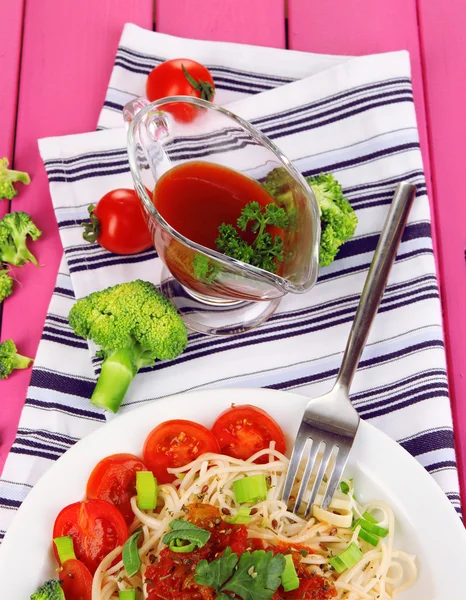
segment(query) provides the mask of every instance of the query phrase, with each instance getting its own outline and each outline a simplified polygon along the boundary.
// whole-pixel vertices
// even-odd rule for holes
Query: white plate
[[[220,413],[234,402],[238,404],[247,403],[262,407],[278,421],[287,436],[290,447],[296,433],[307,399],[301,396],[264,389],[225,389],[183,394],[157,401],[117,417],[67,451],[38,482],[21,506],[0,549],[0,567],[1,597],[10,600],[26,600],[44,580],[56,576],[54,560],[51,551],[52,526],[58,512],[66,505],[82,498],[89,473],[101,458],[117,452],[141,453],[144,439],[154,426],[167,419],[182,418],[198,421],[209,427]],[[400,596],[399,600],[466,600],[466,534],[457,515],[444,494],[427,472],[400,446],[369,424],[362,422],[351,454],[347,472],[354,477],[358,497],[365,501],[380,499],[387,501],[393,508],[397,523],[396,546],[417,555],[419,578],[416,586]]]

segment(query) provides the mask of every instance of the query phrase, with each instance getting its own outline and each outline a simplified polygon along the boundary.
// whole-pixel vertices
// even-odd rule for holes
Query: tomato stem
[[[88,206],[88,210],[90,221],[88,222],[82,222],[81,224],[84,228],[82,236],[84,240],[90,243],[95,243],[100,235],[100,223],[97,217],[94,212],[96,206],[92,204]]]

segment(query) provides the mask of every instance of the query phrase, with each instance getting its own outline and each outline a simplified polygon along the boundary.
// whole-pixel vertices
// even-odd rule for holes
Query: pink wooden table
[[[38,154],[37,138],[93,130],[103,101],[118,41],[124,23],[128,21],[169,34],[204,39],[231,41],[327,53],[356,55],[402,49],[409,50],[412,63],[414,93],[425,167],[432,207],[434,236],[443,308],[450,385],[463,497],[466,504],[466,320],[464,306],[466,295],[466,205],[461,183],[466,163],[463,142],[466,138],[466,93],[464,32],[466,28],[466,3],[462,0],[324,0],[157,0],[154,7],[154,0],[82,0],[78,3],[59,0],[0,0],[0,157],[8,156],[16,168],[29,171],[33,181],[15,202],[15,210],[27,210],[45,233],[37,247],[42,269],[25,267],[21,273],[22,287],[4,304],[1,325],[1,339],[14,338],[25,354],[34,356],[40,338],[62,251],[48,190],[46,176]],[[24,371],[0,383],[0,469],[14,438],[30,375]],[[4,201],[0,206],[0,218],[10,207]]]

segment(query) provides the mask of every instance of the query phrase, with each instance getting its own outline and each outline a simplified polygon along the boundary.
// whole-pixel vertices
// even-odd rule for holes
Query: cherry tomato
[[[115,454],[102,459],[93,470],[88,480],[86,492],[87,499],[98,499],[105,500],[113,504],[119,509],[128,525],[132,523],[134,516],[131,506],[130,498],[136,495],[136,471],[147,470],[143,462],[137,457],[131,454]]]
[[[144,462],[153,473],[159,483],[168,483],[174,481],[177,477],[167,472],[167,468],[174,468],[184,466],[202,454],[209,452],[219,452],[219,445],[212,432],[200,424],[186,420],[171,420],[162,423],[153,429],[146,439],[143,450]]]
[[[269,447],[270,441],[275,441],[275,449],[282,453],[286,453],[285,437],[279,425],[262,409],[248,405],[239,405],[231,408],[222,413],[215,422],[212,428],[213,433],[217,439],[222,453],[235,458],[246,460],[258,451]],[[257,463],[264,463],[268,461],[267,455],[257,459]]]
[[[62,587],[66,600],[91,600],[92,584],[93,578],[88,568],[81,561],[74,559],[69,559],[63,563],[62,568],[59,573],[59,578],[62,583]]]
[[[53,538],[69,535],[73,538],[74,549],[77,559],[83,562],[88,569],[93,574],[104,557],[118,545],[123,545],[128,537],[128,528],[122,515],[118,509],[107,501],[96,499],[71,504],[64,508],[56,518],[53,529]],[[54,551],[58,561],[58,556],[54,544]]]
[[[154,68],[149,75],[146,84],[146,95],[151,102],[168,96],[181,95],[202,98],[208,101],[213,101],[215,90],[214,81],[208,69],[199,63],[189,59],[171,59]],[[188,122],[193,121],[198,109],[194,105],[180,103],[168,103],[162,108],[174,116],[177,121]]]
[[[84,229],[83,238],[92,243],[96,241],[104,248],[113,253],[123,255],[134,254],[144,251],[154,244],[145,220],[142,207],[139,198],[134,190],[121,188],[110,191],[101,198],[96,207],[90,206],[90,224],[86,224]]]

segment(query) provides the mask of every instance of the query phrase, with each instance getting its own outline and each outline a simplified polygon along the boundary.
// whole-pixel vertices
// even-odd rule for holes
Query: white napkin
[[[325,57],[287,51],[180,39],[144,31],[130,24],[124,30],[99,127],[122,126],[119,105],[144,91],[145,75],[158,60],[187,55],[218,71],[217,99],[244,96],[227,106],[269,135],[305,175],[331,170],[337,177],[360,218],[355,239],[345,245],[332,266],[321,270],[317,285],[307,294],[285,296],[276,314],[261,327],[246,334],[224,339],[192,334],[186,352],[174,361],[160,362],[138,374],[128,392],[122,411],[162,396],[198,388],[256,386],[286,389],[312,397],[331,389],[359,297],[396,182],[406,179],[416,184],[418,193],[389,283],[352,387],[352,399],[360,414],[402,444],[428,469],[459,511],[460,507],[441,323],[441,316],[430,233],[430,216],[417,133],[407,53],[401,52],[350,59]],[[127,257],[117,256],[82,241],[80,222],[87,218],[87,206],[113,188],[131,186],[124,128],[41,140],[40,149],[49,178],[52,198],[66,255],[44,330],[18,434],[0,484],[0,530],[5,531],[13,513],[41,473],[72,443],[100,424],[105,416],[88,403],[94,382],[87,342],[74,336],[65,319],[74,299],[110,285],[139,278],[157,281],[162,266],[154,251]],[[258,91],[256,78],[280,86],[253,96]],[[241,91],[228,89],[242,75]],[[272,79],[297,79],[307,74],[311,76],[289,83]]]

